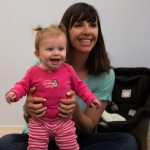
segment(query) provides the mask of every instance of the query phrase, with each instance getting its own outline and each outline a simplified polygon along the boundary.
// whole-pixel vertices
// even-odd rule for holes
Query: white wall
[[[34,51],[34,33],[32,29],[39,24],[43,25],[47,25],[51,23],[58,23],[67,7],[75,2],[79,2],[79,0],[54,0],[56,1],[48,0],[0,0],[0,46],[1,60],[0,67],[1,71],[0,84],[0,126],[10,125],[15,126],[23,125],[24,121],[22,115],[22,106],[25,100],[25,98],[21,101],[17,103],[9,105],[5,102],[4,96],[6,91],[17,81],[21,79],[25,72],[28,67],[34,64],[35,60]],[[149,59],[150,55],[150,10],[149,8],[150,4],[150,0],[97,0],[85,0],[85,2],[88,2],[96,7],[100,15],[103,34],[107,49],[111,59],[113,66],[131,66],[135,67],[139,66],[150,67]]]

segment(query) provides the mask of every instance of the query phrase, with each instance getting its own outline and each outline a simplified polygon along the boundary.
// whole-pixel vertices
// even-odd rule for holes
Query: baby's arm
[[[10,103],[15,101],[16,99],[16,93],[14,92],[10,92],[12,91],[8,92],[5,96],[7,102]]]
[[[96,108],[101,106],[101,104],[99,100],[98,99],[94,99],[90,105],[91,107]]]

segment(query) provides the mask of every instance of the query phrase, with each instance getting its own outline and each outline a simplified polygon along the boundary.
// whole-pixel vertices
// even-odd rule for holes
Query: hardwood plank
[[[21,133],[22,131],[22,127],[0,127],[0,136],[2,136],[6,134],[13,133]]]

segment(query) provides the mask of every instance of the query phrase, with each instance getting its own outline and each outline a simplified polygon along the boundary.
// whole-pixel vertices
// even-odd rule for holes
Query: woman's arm
[[[96,126],[99,120],[109,101],[111,101],[113,86],[114,88],[115,76],[113,69],[109,69],[111,70],[107,73],[103,73],[102,75],[95,77],[94,76],[90,78],[92,80],[88,81],[88,83],[89,87],[93,87],[94,83],[96,86],[95,90],[93,89],[97,97],[101,99],[101,105],[100,107],[96,109],[91,107],[87,109],[84,113],[81,111],[79,107],[77,107],[75,112],[74,115],[74,119],[81,132],[88,133],[92,131]],[[89,85],[93,84],[92,85],[92,86]]]
[[[74,116],[74,120],[76,124],[76,125],[79,129],[82,132],[86,134],[87,134],[93,131],[93,130],[96,126],[99,121],[100,118],[108,103],[109,102],[103,101],[101,101],[101,106],[97,108],[90,107],[88,108],[87,109],[85,112],[81,112],[83,111],[78,107],[80,106],[76,106],[76,108],[73,115]]]

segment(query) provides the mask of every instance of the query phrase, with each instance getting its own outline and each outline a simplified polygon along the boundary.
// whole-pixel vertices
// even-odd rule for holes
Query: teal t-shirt
[[[87,76],[87,77],[84,81],[95,95],[102,101],[111,101],[112,99],[112,91],[114,86],[115,78],[114,70],[113,69],[109,69],[111,70],[107,73],[108,72],[102,73],[102,74],[98,76],[92,75]],[[86,103],[83,101],[78,97],[77,98],[77,102],[82,111],[86,111],[85,110],[87,107]],[[27,133],[28,132],[28,128],[26,123],[23,130],[23,133]]]
[[[89,75],[84,81],[95,95],[102,101],[112,101],[112,91],[114,86],[115,78],[114,70],[113,69],[109,69],[111,70],[107,73],[107,72],[100,74],[102,75],[97,76],[93,75]],[[77,100],[78,104],[82,110],[82,111],[86,111],[85,110],[87,107],[86,103],[83,101],[78,97]]]

